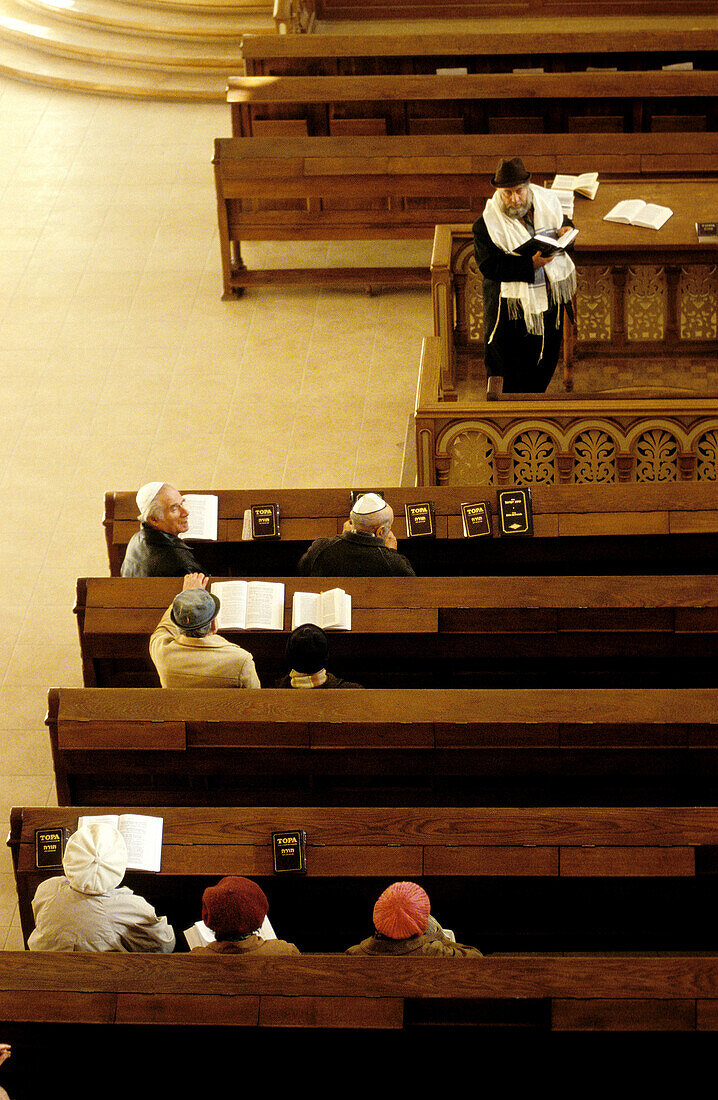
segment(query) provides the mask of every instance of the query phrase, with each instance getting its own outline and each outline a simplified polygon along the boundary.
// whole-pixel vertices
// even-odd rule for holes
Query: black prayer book
[[[272,841],[274,871],[277,873],[286,872],[306,873],[306,832],[302,830],[288,830],[283,832],[272,832]]]
[[[62,868],[62,860],[66,843],[70,835],[69,827],[49,827],[35,830],[35,866],[39,869],[57,869]]]
[[[429,501],[417,503],[409,503],[405,504],[407,534],[408,538],[421,537],[436,537],[435,516],[434,502]]]
[[[280,539],[279,518],[279,505],[274,503],[265,505],[256,505],[251,507],[252,539]]]
[[[533,528],[531,490],[527,488],[518,488],[509,490],[498,491],[498,511],[500,536],[528,536],[533,535]]]
[[[461,508],[464,536],[470,538],[492,536],[491,511],[489,502],[480,502],[476,503],[462,503]]]

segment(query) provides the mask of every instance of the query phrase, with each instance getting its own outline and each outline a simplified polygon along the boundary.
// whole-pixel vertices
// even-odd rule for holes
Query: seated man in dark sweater
[[[187,545],[179,536],[188,530],[188,512],[181,493],[168,483],[152,482],[141,487],[136,497],[141,528],[130,540],[121,569],[122,577],[177,576],[204,572]]]
[[[296,628],[289,637],[286,649],[286,662],[291,672],[277,682],[276,687],[307,688],[361,688],[362,685],[338,678],[326,670],[325,666],[328,653],[328,640],[323,630],[314,624],[307,623]]]
[[[340,536],[317,538],[300,560],[298,567],[299,576],[414,576],[414,571],[408,559],[397,551],[397,540],[391,529],[394,517],[391,507],[376,493],[367,493],[357,499]]]

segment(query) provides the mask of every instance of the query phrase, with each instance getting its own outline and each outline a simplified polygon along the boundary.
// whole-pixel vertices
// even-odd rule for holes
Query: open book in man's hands
[[[517,254],[532,256],[539,250],[542,256],[548,256],[566,249],[577,237],[579,229],[568,227],[566,232],[559,236],[559,230],[550,228],[543,228],[537,229],[532,237],[514,250]]]

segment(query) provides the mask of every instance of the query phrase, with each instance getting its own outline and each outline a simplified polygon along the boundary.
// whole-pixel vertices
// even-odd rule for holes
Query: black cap
[[[314,624],[306,623],[294,630],[288,640],[286,650],[286,659],[289,668],[301,673],[309,675],[313,674],[325,667],[326,660],[328,653],[328,640],[323,630]]]
[[[492,185],[498,188],[512,187],[521,185],[527,183],[531,178],[530,174],[526,169],[520,156],[508,159],[503,159],[499,162],[494,176],[491,180]]]

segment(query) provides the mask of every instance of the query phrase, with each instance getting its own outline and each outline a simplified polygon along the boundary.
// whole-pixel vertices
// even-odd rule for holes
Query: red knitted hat
[[[202,920],[215,934],[216,938],[232,938],[256,931],[260,927],[268,912],[268,902],[266,896],[258,884],[244,877],[228,876],[223,878],[215,885],[207,888],[204,892],[202,900]]]
[[[411,882],[396,882],[386,889],[377,900],[373,912],[373,922],[377,931],[391,939],[403,939],[426,932],[430,911],[430,902],[427,894],[418,884]]]

